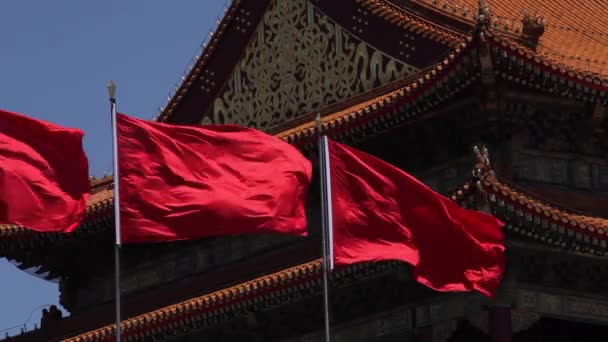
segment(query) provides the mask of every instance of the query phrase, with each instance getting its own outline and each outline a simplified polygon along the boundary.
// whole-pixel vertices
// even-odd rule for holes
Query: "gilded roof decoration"
[[[309,1],[304,0],[274,1],[265,14],[240,62],[214,102],[211,117],[205,117],[202,123],[235,123],[265,129],[290,120],[302,114],[418,72],[418,69],[382,52],[360,39],[325,15]],[[406,50],[413,54],[415,49],[412,36]]]

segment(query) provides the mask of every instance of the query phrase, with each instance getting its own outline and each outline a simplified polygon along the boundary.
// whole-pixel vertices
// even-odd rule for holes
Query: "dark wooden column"
[[[433,342],[433,327],[434,326],[430,325],[428,326],[420,327],[416,329],[416,337],[415,341],[418,342]]]
[[[491,337],[492,342],[512,342],[511,310],[511,308],[507,306],[491,306],[488,310],[488,323],[489,333]]]

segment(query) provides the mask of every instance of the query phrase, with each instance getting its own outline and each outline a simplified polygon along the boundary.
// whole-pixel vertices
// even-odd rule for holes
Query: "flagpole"
[[[333,246],[330,247],[329,233],[329,227],[331,223],[331,217],[330,213],[331,203],[328,201],[329,197],[329,164],[329,158],[327,146],[327,140],[322,131],[322,121],[319,114],[316,119],[317,131],[319,138],[319,157],[321,188],[321,211],[322,223],[321,228],[322,232],[323,274],[323,288],[324,310],[324,323],[325,341],[330,342],[331,337],[329,303],[329,272],[333,262],[330,252]]]
[[[116,104],[115,93],[116,87],[113,81],[110,81],[108,85],[109,96],[113,144],[113,171],[114,205],[115,236],[114,257],[115,262],[114,266],[115,270],[115,298],[116,320],[116,325],[115,334],[117,342],[121,342],[121,329],[120,325],[121,321],[120,284],[120,250],[121,244],[120,213],[119,180],[118,155],[117,130],[116,115]]]

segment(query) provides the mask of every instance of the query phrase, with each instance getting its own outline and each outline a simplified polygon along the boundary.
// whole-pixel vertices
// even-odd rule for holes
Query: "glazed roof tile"
[[[321,289],[322,259],[317,259],[312,261],[286,268],[277,272],[269,274],[220,290],[187,300],[130,318],[121,321],[121,335],[129,341],[153,340],[159,336],[174,336],[174,330],[184,331],[191,329],[199,329],[205,326],[217,324],[221,319],[235,317],[229,313],[236,314],[259,310],[274,306],[283,301],[287,302],[308,295],[314,295]],[[398,269],[403,263],[392,261],[384,262],[355,264],[337,269],[332,273],[335,284],[348,284],[357,279],[375,276]],[[115,337],[115,324],[110,324],[105,326],[64,340],[71,342],[92,342],[113,341]]]
[[[575,84],[598,90],[605,92],[608,91],[608,76],[597,74],[574,69],[571,65],[566,64],[561,61],[553,60],[549,57],[537,54],[529,48],[500,35],[497,35],[492,32],[486,31],[486,36],[489,38],[488,43],[497,47],[509,55],[518,57],[530,64],[563,78]]]
[[[454,46],[463,41],[467,37],[459,32],[443,27],[414,14],[408,12],[403,8],[394,5],[388,1],[384,0],[358,0],[361,5],[372,13],[383,18],[388,21],[400,27],[416,33],[420,33],[423,37],[428,37],[446,45]]]
[[[288,286],[317,282],[321,271],[322,261],[318,259],[313,261],[295,266],[230,287],[194,298],[128,319],[121,321],[121,336],[138,340],[143,339],[150,333],[158,333],[164,330],[186,325],[193,321],[220,315],[230,308],[237,309],[242,307],[243,303],[250,304],[255,304],[267,297],[276,298],[276,292],[280,292]],[[115,323],[65,340],[73,342],[98,341],[112,341],[115,334]]]
[[[494,195],[499,199],[512,205],[532,215],[539,217],[582,233],[595,236],[604,239],[608,238],[608,219],[575,213],[545,202],[522,190],[497,179],[492,176],[488,176],[482,183],[485,190]]]
[[[603,78],[608,78],[608,33],[606,29],[608,25],[608,2],[601,0],[578,1],[572,0],[483,0],[490,6],[493,30],[512,42],[523,48],[518,39],[522,30],[522,22],[524,10],[530,15],[540,15],[546,20],[544,31],[534,54],[542,57],[549,61],[560,64],[587,75],[597,75]],[[456,17],[473,25],[476,20],[476,15],[463,15],[466,10],[476,12],[478,7],[478,0],[452,0],[448,1],[426,0],[413,0],[418,4],[452,17]]]

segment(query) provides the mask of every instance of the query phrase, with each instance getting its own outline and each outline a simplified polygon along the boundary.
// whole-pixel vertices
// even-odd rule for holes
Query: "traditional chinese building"
[[[489,212],[506,222],[507,271],[497,297],[491,300],[475,293],[438,293],[414,283],[409,266],[396,262],[361,264],[341,269],[332,275],[330,292],[332,333],[335,341],[585,341],[608,332],[608,119],[606,113],[608,93],[608,3],[603,1],[525,0],[341,0],[233,0],[209,42],[157,120],[181,124],[238,123],[274,133],[315,159],[316,137],[314,118],[320,112],[327,135],[369,152],[412,173],[437,190],[468,207]],[[309,206],[310,237],[269,236],[241,236],[151,245],[127,245],[122,248],[122,332],[126,341],[322,341],[323,331],[318,185],[313,183]],[[48,317],[41,328],[9,339],[13,341],[110,341],[114,339],[113,227],[111,178],[94,181],[86,223],[73,234],[43,234],[12,226],[0,227],[0,255],[60,283],[60,302],[70,313],[70,317]]]

